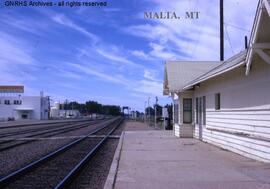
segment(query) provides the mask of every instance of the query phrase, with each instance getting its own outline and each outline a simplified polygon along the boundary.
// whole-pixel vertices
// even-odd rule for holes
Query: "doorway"
[[[203,136],[203,128],[206,123],[206,98],[204,95],[203,97],[199,97],[197,101],[198,103],[197,108],[198,114],[197,112],[198,118],[199,134],[199,139],[202,140]]]
[[[28,119],[28,114],[22,114],[21,117],[23,119]]]

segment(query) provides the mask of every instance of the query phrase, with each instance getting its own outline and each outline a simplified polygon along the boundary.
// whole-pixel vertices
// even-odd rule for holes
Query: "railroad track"
[[[13,138],[1,138],[0,145],[0,152],[25,144],[38,140],[32,137],[40,137],[45,138],[55,136],[64,133],[72,131],[86,127],[96,124],[105,120],[99,120],[97,121],[93,121],[85,123],[86,122],[72,124],[68,126],[64,125],[60,127],[55,128],[51,128],[45,129],[41,131],[37,131],[37,130],[24,133],[23,134],[25,134],[33,133],[34,131],[34,134]],[[11,136],[22,135],[22,134],[21,132],[16,133],[16,132]]]
[[[74,125],[77,123],[73,123],[74,122],[70,123],[60,123],[50,124],[49,126],[47,125],[42,126],[38,125],[35,125],[34,128],[29,129],[27,128],[20,128],[19,130],[4,132],[5,133],[0,133],[0,138],[8,137],[11,136],[13,137],[19,135],[33,133],[51,129],[64,127],[70,125]],[[77,122],[80,123],[82,122]],[[13,129],[12,127],[11,130]]]
[[[2,130],[9,129],[7,130],[11,129],[22,128],[35,126],[39,125],[38,126],[46,125],[63,124],[69,123],[84,122],[88,122],[93,120],[91,119],[79,119],[81,120],[77,119],[79,120],[65,120],[57,122],[52,122],[54,121],[50,122],[34,123],[23,123],[16,125],[0,126],[0,133]]]
[[[81,138],[69,143],[54,151],[29,164],[24,167],[19,169],[0,179],[0,188],[8,187],[9,188],[43,188],[41,189],[50,188],[63,188],[74,181],[80,173],[80,172],[89,162],[96,152],[104,143],[123,121],[123,118],[118,117],[104,124],[100,124],[100,127]],[[93,135],[98,135],[103,137],[89,137]]]

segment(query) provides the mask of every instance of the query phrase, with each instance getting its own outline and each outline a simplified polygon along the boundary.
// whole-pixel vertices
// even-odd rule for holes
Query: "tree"
[[[79,110],[80,113],[85,114],[91,114],[95,113],[100,114],[112,115],[116,116],[121,115],[121,108],[120,106],[112,105],[103,105],[95,101],[93,101],[89,100],[84,103],[79,103],[75,101],[71,102],[63,103],[65,104],[60,104],[60,109],[71,110],[69,109]]]

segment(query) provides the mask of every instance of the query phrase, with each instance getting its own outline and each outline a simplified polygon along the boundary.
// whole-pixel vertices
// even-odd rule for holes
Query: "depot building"
[[[205,61],[167,61],[165,65],[165,73],[163,89],[164,95],[170,95],[174,102],[173,115],[174,128],[174,132],[177,137],[193,137],[206,142],[210,143],[251,158],[266,162],[270,162],[270,0],[260,0],[258,6],[250,39],[249,47],[225,61],[217,62]]]
[[[24,86],[0,86],[0,121],[14,120],[27,119],[44,120],[49,119],[49,114],[50,100],[48,96],[47,97],[43,96],[43,92],[41,92],[39,96],[25,96],[24,93]]]

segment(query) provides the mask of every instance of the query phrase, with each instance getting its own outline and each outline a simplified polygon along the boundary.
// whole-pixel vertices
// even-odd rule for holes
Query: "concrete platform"
[[[171,131],[145,130],[143,131],[125,131],[122,135],[118,148],[118,152],[115,153],[115,158],[107,180],[110,180],[104,188],[126,189],[127,188],[158,188],[162,189],[166,188],[189,189],[225,189],[229,188],[236,189],[270,189],[270,164],[263,163],[243,157],[232,152],[226,151],[212,145],[201,142],[195,139],[180,139],[175,137]]]

